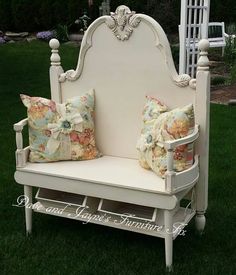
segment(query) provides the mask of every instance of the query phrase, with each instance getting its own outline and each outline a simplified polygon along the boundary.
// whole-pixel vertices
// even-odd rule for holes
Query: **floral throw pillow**
[[[52,100],[39,97],[32,97],[25,95],[20,95],[23,103],[27,108],[28,116],[30,153],[29,158],[29,162],[47,162],[63,160],[87,160],[96,158],[100,156],[100,154],[96,147],[94,131],[94,91],[92,90],[83,95],[69,99],[64,104],[58,104]]]
[[[137,147],[140,165],[144,168],[153,170],[158,176],[164,177],[167,167],[167,152],[160,142],[182,138],[192,133],[194,129],[195,122],[193,105],[191,104],[181,108],[177,108],[169,112],[167,107],[156,99],[148,96],[143,112],[143,126],[140,137],[137,143]],[[184,145],[176,147],[174,154],[174,167],[175,171],[179,172],[184,170],[190,168],[193,163],[193,143]]]

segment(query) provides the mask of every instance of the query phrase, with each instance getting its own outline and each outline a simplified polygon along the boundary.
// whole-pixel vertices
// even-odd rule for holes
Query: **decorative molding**
[[[191,78],[190,76],[186,74],[181,74],[183,75],[178,75],[176,79],[174,80],[177,86],[181,87],[185,87],[189,85]]]
[[[92,37],[95,30],[101,25],[105,23],[114,33],[118,40],[123,41],[128,40],[133,31],[133,28],[137,27],[141,21],[145,24],[150,27],[154,34],[155,38],[155,45],[161,52],[164,60],[167,67],[172,80],[179,87],[185,87],[189,85],[191,80],[190,76],[186,75],[178,75],[175,68],[172,56],[170,47],[166,35],[160,25],[152,18],[146,15],[142,14],[135,14],[135,12],[131,12],[129,8],[125,6],[119,6],[115,13],[111,13],[111,16],[104,16],[100,17],[91,24],[87,30],[84,35],[83,40],[81,45],[79,58],[76,70],[71,70],[61,73],[58,80],[62,83],[66,81],[76,81],[80,76],[82,72],[87,51],[92,45]]]
[[[197,84],[196,79],[191,79],[189,83],[189,85],[192,89],[196,89],[196,82]]]
[[[61,74],[59,77],[59,82],[65,82],[66,80],[73,81],[77,78],[75,78],[76,72],[75,70],[70,70],[66,71],[67,72]]]
[[[210,44],[208,40],[206,39],[202,39],[199,43],[198,47],[200,51],[199,56],[199,58],[197,64],[197,71],[209,71],[209,63],[208,54],[208,50],[210,46]]]
[[[115,13],[111,13],[111,15],[106,21],[107,26],[110,28],[118,40],[124,41],[129,39],[129,38],[133,32],[133,29],[137,27],[139,24],[141,20],[135,13],[136,12],[130,10],[127,6],[121,5],[116,9]]]
[[[80,76],[82,72],[84,64],[85,57],[88,50],[92,45],[92,37],[93,33],[98,26],[103,23],[104,23],[104,19],[105,18],[101,17],[96,20],[95,20],[93,24],[91,24],[85,33],[83,38],[80,50],[79,58],[76,70],[69,70],[59,75],[59,82],[63,83],[64,82],[67,80],[69,81],[73,81],[77,80]]]
[[[61,64],[61,59],[58,53],[58,51],[60,44],[58,40],[54,38],[50,40],[49,45],[51,49],[51,55],[50,59],[51,63],[51,66],[60,66]]]

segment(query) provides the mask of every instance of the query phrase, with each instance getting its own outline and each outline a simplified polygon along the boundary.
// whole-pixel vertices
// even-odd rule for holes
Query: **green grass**
[[[22,43],[0,46],[0,95],[2,106],[0,110],[1,124],[0,139],[0,165],[1,169],[0,178],[1,185],[0,192],[0,274],[46,275],[65,274],[122,274],[126,275],[141,274],[165,274],[164,255],[164,241],[161,239],[90,224],[84,225],[79,222],[35,213],[33,224],[34,231],[32,237],[25,237],[24,210],[12,206],[23,191],[22,187],[14,182],[15,160],[14,156],[15,144],[15,137],[12,127],[13,123],[25,117],[25,109],[19,99],[19,93],[23,92],[30,95],[37,95],[49,97],[49,83],[48,72],[50,52],[47,44],[36,42],[28,44]],[[236,108],[217,105],[211,105],[211,112],[209,201],[209,207],[207,213],[207,223],[205,233],[201,238],[195,234],[193,222],[188,226],[186,236],[179,236],[174,243],[174,274],[228,274],[236,274],[236,255],[235,251],[236,243],[235,235],[236,221],[235,191],[236,169]],[[68,46],[61,46],[62,63],[65,69],[74,68],[79,49]]]

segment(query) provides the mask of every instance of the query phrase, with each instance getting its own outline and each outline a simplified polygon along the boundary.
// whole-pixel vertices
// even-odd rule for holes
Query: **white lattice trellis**
[[[179,28],[180,47],[179,68],[179,74],[188,74],[192,77],[196,76],[195,75],[196,69],[196,65],[198,54],[198,41],[203,38],[208,38],[208,24],[209,20],[210,0],[181,0],[181,20]]]

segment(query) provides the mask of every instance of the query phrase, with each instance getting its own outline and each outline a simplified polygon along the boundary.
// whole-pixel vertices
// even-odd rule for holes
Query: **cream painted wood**
[[[103,221],[99,220],[100,215],[98,213],[90,212],[91,207],[90,209],[84,213],[95,214],[98,219],[89,219],[88,217],[80,216],[75,216],[74,208],[69,206],[61,214],[56,211],[51,211],[50,215],[62,217],[82,221],[87,223],[88,221],[95,224],[104,225],[115,228],[126,230],[156,237],[165,238],[166,234],[164,224],[165,224],[164,217],[164,210],[158,210],[159,215],[158,222],[154,223],[150,222],[150,227],[155,230],[150,230],[144,229],[140,227],[130,226],[126,226],[122,221],[123,218],[117,220],[117,215],[111,215],[111,219],[106,223]],[[186,209],[181,207],[177,212],[172,211],[173,217],[173,221],[172,219],[173,224],[176,223],[182,222],[184,229],[184,224],[188,224],[189,222],[196,213],[190,209]],[[34,212],[40,212],[38,213],[49,214],[40,202],[36,202],[33,207]],[[172,237],[173,241],[179,234],[178,230],[174,229]],[[60,204],[58,204],[56,208],[60,208]],[[89,198],[92,199],[94,198]]]
[[[190,78],[189,76],[178,76],[174,66],[169,44],[164,32],[158,23],[148,16],[141,14],[137,14],[135,18],[141,21],[133,31],[128,40],[122,41],[116,38],[111,29],[107,26],[106,22],[111,19],[108,15],[98,19],[89,27],[84,36],[78,64],[75,71],[70,70],[61,75],[61,81],[62,100],[81,94],[94,87],[96,98],[96,139],[99,149],[106,155],[132,158],[137,159],[137,153],[135,145],[141,129],[142,124],[141,115],[144,103],[145,94],[151,95],[158,98],[171,108],[183,106],[195,101],[196,91],[188,86]],[[116,105],[113,104],[115,98]]]
[[[200,156],[199,171],[199,180],[196,186],[196,209],[197,213],[203,215],[207,208],[208,196],[208,174],[209,152],[209,127],[210,105],[210,79],[209,64],[208,55],[207,51],[209,47],[209,40],[203,40],[199,42],[200,56],[198,63],[197,75],[196,84],[196,90],[198,95],[195,108],[196,123],[200,126],[200,134],[198,139],[196,142],[195,152]],[[195,222],[198,223],[198,218]]]
[[[50,77],[51,97],[53,100],[59,103],[62,101],[61,94],[61,89],[59,81],[59,75],[63,73],[64,72],[61,66],[61,59],[58,53],[58,49],[60,45],[59,41],[56,39],[51,39],[49,43],[49,45],[51,48],[51,58],[50,56],[51,65],[49,73]]]
[[[173,212],[168,210],[165,210],[164,213],[165,235],[165,250],[166,266],[168,271],[172,271],[173,252]]]
[[[28,123],[28,118],[26,118],[14,124],[14,127],[13,127],[16,133],[16,145],[17,149],[15,153],[16,159],[16,167],[24,167],[26,164],[28,155],[27,152],[28,151],[27,148],[23,148],[23,138],[22,131],[25,125],[26,126]]]
[[[25,207],[25,215],[26,227],[26,231],[27,235],[31,234],[32,232],[32,206],[31,208],[32,202],[32,187],[30,186],[24,185],[24,195],[26,200]],[[28,206],[30,207],[27,207]]]
[[[191,143],[195,141],[199,136],[199,126],[197,125],[195,125],[195,129],[194,129],[193,133],[183,138],[163,142],[164,147],[168,150],[172,150],[176,148],[177,146]]]
[[[125,158],[106,156],[93,160],[80,162],[72,161],[64,161],[48,163],[29,163],[24,167],[17,169],[19,173],[26,173],[39,175],[39,174],[63,178],[65,181],[69,179],[74,180],[76,186],[76,181],[83,181],[106,185],[135,190],[148,191],[146,192],[165,194],[175,194],[181,190],[194,185],[199,176],[198,163],[198,158],[196,155],[194,165],[187,170],[176,173],[173,170],[174,179],[170,191],[166,187],[166,180],[159,177],[153,172],[150,170],[143,169],[139,164],[137,160]],[[50,181],[47,183],[50,188]]]
[[[71,97],[81,95],[91,88],[95,89],[96,103],[96,119],[95,123],[97,144],[104,156],[98,159],[87,161],[66,161],[51,163],[28,163],[29,147],[23,148],[22,129],[27,123],[27,119],[15,124],[17,148],[16,154],[17,168],[15,175],[16,182],[24,186],[25,193],[31,203],[32,197],[32,187],[44,188],[56,191],[73,193],[86,198],[86,205],[92,206],[91,213],[95,213],[98,208],[98,204],[101,199],[132,204],[156,209],[157,215],[154,225],[162,225],[164,230],[157,232],[114,224],[114,220],[106,224],[96,221],[91,222],[164,238],[166,251],[166,265],[170,269],[172,265],[173,239],[177,237],[178,233],[168,234],[165,229],[172,229],[174,222],[188,223],[197,211],[196,224],[198,230],[202,231],[205,223],[204,213],[207,207],[208,162],[209,114],[209,81],[210,77],[208,64],[207,51],[209,45],[207,41],[200,42],[199,47],[201,51],[198,66],[197,78],[190,80],[189,75],[178,75],[174,66],[169,44],[166,35],[158,23],[147,15],[133,13],[126,6],[121,6],[110,16],[103,16],[94,21],[85,33],[81,46],[77,68],[64,72],[60,64],[59,47],[59,42],[54,39],[49,42],[52,51],[50,72],[51,98],[58,102],[62,102]],[[193,134],[181,139],[163,143],[168,152],[168,169],[163,180],[153,173],[140,167],[138,163],[136,149],[136,141],[140,134],[142,123],[141,115],[146,94],[156,97],[171,108],[179,107],[193,103],[196,117],[196,126]],[[173,170],[173,151],[176,146],[196,142],[194,165],[187,170],[177,173]],[[180,206],[180,201],[195,188],[195,203],[192,209],[183,210]],[[32,212],[26,208],[26,224],[27,232],[31,232],[32,226]],[[47,203],[60,206],[61,202],[56,199]],[[74,218],[65,214],[51,213],[49,214]],[[38,209],[34,212],[47,213],[45,209]],[[82,222],[87,219],[79,218]]]
[[[97,210],[102,213],[114,215],[120,217],[126,217],[132,220],[139,221],[151,222],[155,222],[156,221],[157,213],[157,208],[152,208],[144,206],[137,205],[117,202],[115,201],[101,199],[98,206]]]

